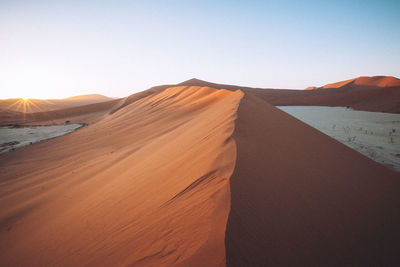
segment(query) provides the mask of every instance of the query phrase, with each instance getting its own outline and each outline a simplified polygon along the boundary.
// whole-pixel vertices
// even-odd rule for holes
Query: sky
[[[159,84],[174,84],[194,77],[212,82],[268,88],[302,89],[361,76],[386,75],[400,77],[400,0],[296,1],[283,0],[275,1],[219,1],[213,0],[187,1],[124,1],[120,0],[108,1],[46,1],[0,0],[0,98],[61,98],[76,95],[98,93],[113,97],[123,97]]]

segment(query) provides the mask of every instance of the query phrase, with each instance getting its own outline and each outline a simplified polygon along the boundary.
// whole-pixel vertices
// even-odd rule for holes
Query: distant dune
[[[392,87],[400,87],[400,79],[394,78],[396,77],[384,76],[375,76],[371,77],[360,77],[353,79],[348,80],[335,83],[328,84],[316,89],[327,88],[345,88],[343,87],[350,88],[373,88],[377,87],[381,88]]]
[[[114,100],[91,104],[81,105],[73,107],[62,109],[31,113],[25,113],[6,110],[0,110],[0,126],[13,125],[11,124],[26,125],[39,125],[58,124],[62,124],[66,122],[71,123],[91,123],[99,121],[105,116],[117,108],[123,103],[124,99],[116,99]]]
[[[88,95],[75,96],[71,97],[62,99],[31,99],[25,100],[20,98],[14,99],[6,99],[0,100],[0,109],[28,113],[42,112],[62,109],[91,104],[109,101],[114,99],[98,94],[92,94]]]
[[[304,90],[313,90],[318,88],[314,86],[309,86],[311,87],[308,87]]]
[[[81,266],[85,265],[98,266],[349,266],[396,266],[400,264],[400,212],[400,175],[380,165],[281,111],[257,96],[261,91],[252,89],[235,90],[233,86],[220,90],[205,86],[182,85],[169,87],[160,87],[131,96],[109,105],[98,121],[71,134],[32,145],[0,156],[0,266],[47,266],[52,265]],[[201,83],[197,80],[185,83]]]
[[[85,95],[82,95],[69,97],[64,99],[65,100],[75,100],[79,101],[96,102],[102,102],[111,100],[112,98],[99,94],[89,94]]]

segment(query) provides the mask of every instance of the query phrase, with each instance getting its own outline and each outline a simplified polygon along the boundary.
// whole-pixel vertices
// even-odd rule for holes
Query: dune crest
[[[398,174],[376,163],[281,111],[248,92],[181,85],[133,96],[100,121],[68,135],[26,147],[0,157],[0,234],[0,265],[21,266],[65,265],[144,266],[233,266],[298,265],[305,266],[391,264],[399,263],[400,235],[399,227],[400,179]]]

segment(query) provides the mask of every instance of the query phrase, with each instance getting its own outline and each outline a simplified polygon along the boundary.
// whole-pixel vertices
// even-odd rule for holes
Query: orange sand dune
[[[180,87],[166,90],[162,93],[138,101],[122,109],[100,122],[63,137],[30,146],[0,157],[1,166],[0,215],[2,225],[0,243],[0,265],[86,265],[168,265],[196,258],[199,265],[206,266],[223,264],[225,256],[224,243],[224,232],[229,209],[229,177],[233,171],[236,153],[234,140],[230,137],[233,131],[236,109],[243,93],[195,87],[190,88]]]
[[[396,77],[384,76],[376,76],[370,77],[366,76],[362,76],[357,78],[339,82],[335,83],[328,84],[321,87],[320,88],[325,88],[323,89],[330,88],[352,87],[354,88],[359,87],[367,88],[365,87],[378,87],[382,88],[389,87],[400,87],[400,79],[394,78]]]
[[[313,90],[318,88],[314,86],[310,86],[310,87],[305,88],[305,90]]]
[[[63,100],[68,100],[85,101],[91,103],[103,102],[112,100],[112,98],[99,94],[88,94],[86,95],[81,95],[64,98]]]
[[[49,111],[69,108],[79,106],[92,104],[104,102],[113,100],[111,98],[97,94],[91,94],[89,95],[83,95],[77,96],[61,99],[29,99],[25,100],[20,98],[16,99],[0,99],[0,109],[21,112],[25,113],[44,112]]]
[[[0,266],[92,265],[111,266],[129,265],[138,266],[316,266],[337,265],[363,266],[367,265],[394,266],[400,264],[400,212],[400,175],[378,164],[279,110],[248,92],[223,90],[194,86],[180,86],[165,89],[128,103],[100,121],[73,133],[0,155]]]

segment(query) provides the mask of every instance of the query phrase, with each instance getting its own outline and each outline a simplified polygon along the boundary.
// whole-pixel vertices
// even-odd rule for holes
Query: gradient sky
[[[318,86],[363,75],[385,75],[400,77],[400,1],[369,0],[325,1],[159,1],[38,1],[0,0],[0,98],[22,97],[27,98],[60,98],[79,94],[98,93],[114,97],[125,96],[143,90],[155,85],[180,82],[194,77],[214,82],[263,87],[302,89],[312,85]]]

